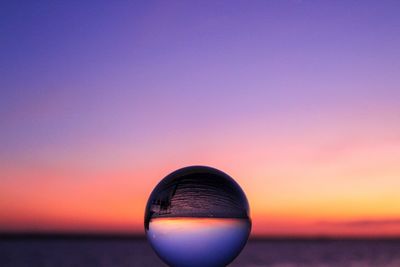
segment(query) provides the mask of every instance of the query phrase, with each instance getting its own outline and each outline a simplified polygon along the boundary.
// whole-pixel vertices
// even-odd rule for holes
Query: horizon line
[[[75,239],[102,239],[107,240],[111,239],[124,240],[145,239],[146,237],[145,233],[133,232],[85,232],[55,231],[0,231],[0,240],[7,240],[38,239],[45,240],[68,239],[72,240]],[[374,241],[378,240],[387,241],[400,241],[400,234],[392,235],[334,235],[330,234],[310,235],[302,234],[304,235],[294,234],[257,234],[253,235],[250,235],[249,240],[256,241],[358,241],[356,240],[365,241],[369,240]]]

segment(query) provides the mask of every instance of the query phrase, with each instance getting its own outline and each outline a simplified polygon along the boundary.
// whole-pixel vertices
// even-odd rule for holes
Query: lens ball
[[[146,235],[152,247],[160,258],[170,266],[181,267],[189,266],[193,267],[200,266],[204,267],[225,266],[234,260],[244,247],[251,231],[251,222],[248,201],[242,189],[230,176],[214,168],[202,166],[191,166],[177,170],[163,178],[152,192],[147,203],[145,214],[145,229]]]

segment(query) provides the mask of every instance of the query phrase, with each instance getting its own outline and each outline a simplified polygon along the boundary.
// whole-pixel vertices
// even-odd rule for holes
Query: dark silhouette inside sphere
[[[161,181],[152,192],[148,201],[145,214],[145,229],[148,229],[151,219],[156,218],[188,217],[207,218],[240,218],[249,219],[249,205],[244,193],[238,184],[228,175],[214,168],[202,166],[193,166],[180,169],[170,174]]]

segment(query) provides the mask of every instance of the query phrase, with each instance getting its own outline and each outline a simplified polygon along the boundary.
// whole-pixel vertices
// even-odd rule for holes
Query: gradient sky
[[[218,168],[234,177],[245,191],[250,202],[254,234],[281,235],[400,235],[400,1],[293,1],[97,1],[93,3],[78,1],[2,1],[0,8],[0,231],[75,231],[142,232],[144,207],[151,190],[166,175],[179,167],[201,164]]]

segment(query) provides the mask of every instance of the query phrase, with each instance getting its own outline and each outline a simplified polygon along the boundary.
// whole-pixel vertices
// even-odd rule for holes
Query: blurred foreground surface
[[[229,266],[270,266],[277,267],[306,266],[325,266],[343,266],[360,267],[383,266],[396,267],[400,266],[400,240],[370,240],[366,241],[358,240],[319,240],[273,240],[250,240],[240,256]],[[37,239],[17,239],[15,240],[0,240],[0,266],[5,267],[40,266],[55,266],[59,267],[68,266],[84,267],[91,266],[165,266],[158,258],[152,250],[146,240],[142,239],[111,240],[87,239],[68,240],[58,239],[43,240]]]

